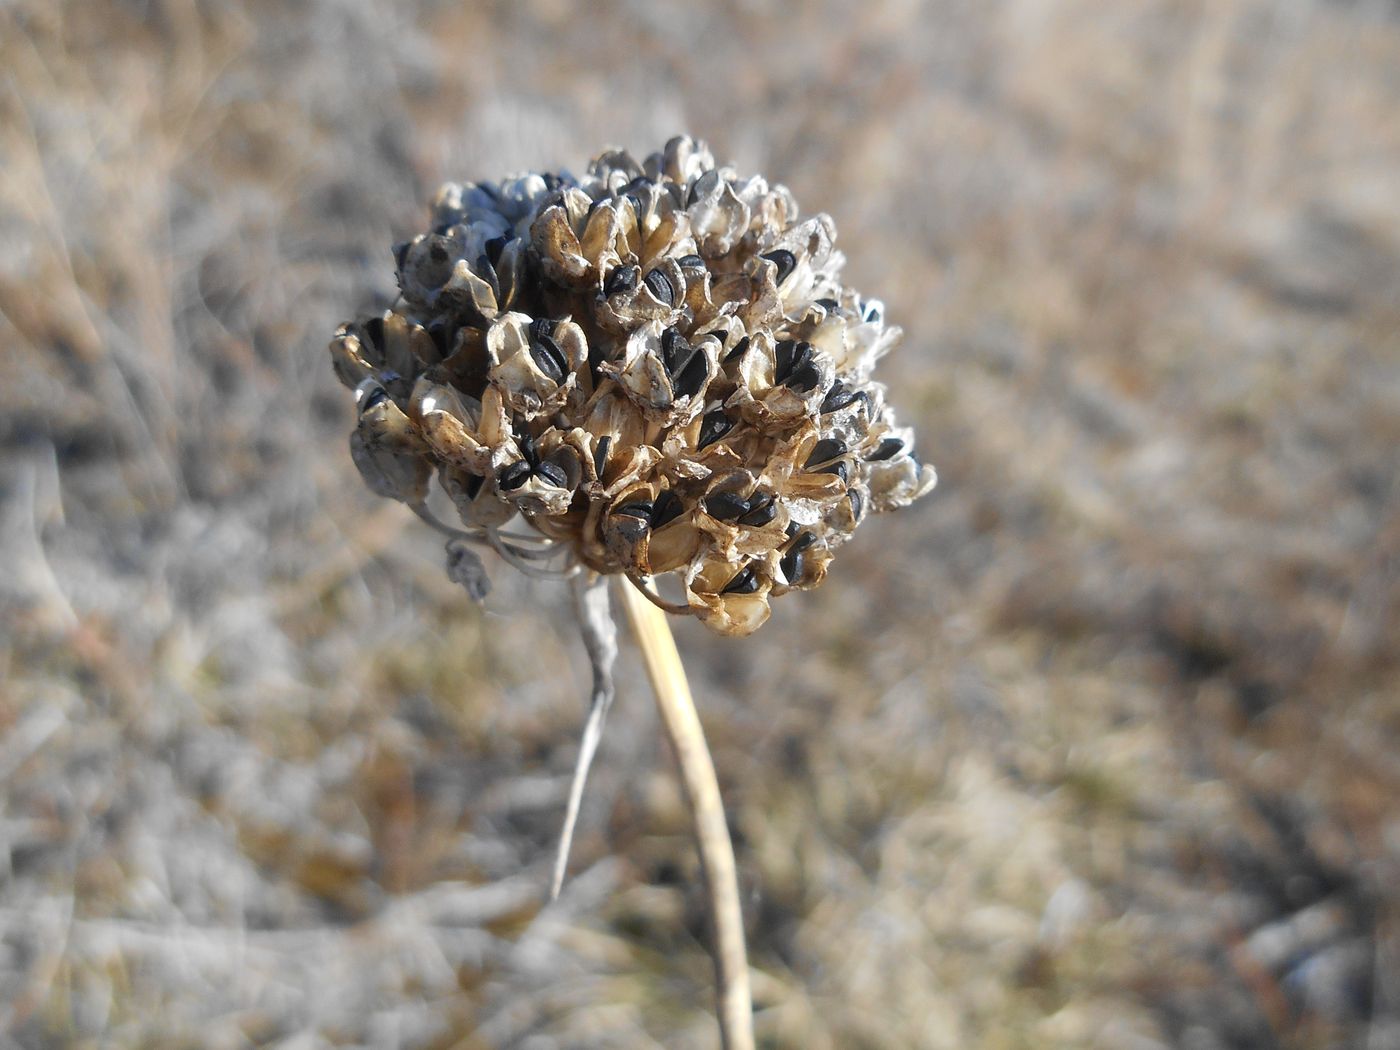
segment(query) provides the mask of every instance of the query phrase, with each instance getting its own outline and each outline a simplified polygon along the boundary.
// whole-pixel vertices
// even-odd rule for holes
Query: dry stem
[[[631,583],[620,582],[621,599],[642,652],[666,731],[677,760],[692,819],[708,895],[713,931],[719,1022],[724,1050],[753,1050],[752,1009],[747,960],[735,862],[715,771],[666,615]]]

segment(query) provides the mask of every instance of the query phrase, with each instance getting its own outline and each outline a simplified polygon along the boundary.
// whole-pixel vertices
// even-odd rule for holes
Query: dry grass
[[[484,613],[442,579],[439,548],[406,513],[362,493],[344,450],[349,412],[322,350],[336,322],[393,294],[388,244],[415,227],[438,179],[580,162],[606,141],[648,150],[682,127],[836,216],[857,286],[881,293],[910,336],[889,372],[944,481],[927,505],[864,528],[825,586],[742,645],[679,626],[738,837],[763,1046],[813,1048],[1400,1048],[1400,182],[1400,15],[1380,0],[870,5],[631,5],[585,18],[563,3],[432,4],[0,3],[0,773],[0,1044],[18,1047],[712,1047],[699,880],[669,766],[631,656],[576,843],[576,877],[557,906],[541,905],[588,679],[563,593],[500,570]]]

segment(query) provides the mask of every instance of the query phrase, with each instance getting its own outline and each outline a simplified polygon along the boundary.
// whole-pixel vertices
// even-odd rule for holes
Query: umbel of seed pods
[[[680,136],[641,162],[622,150],[604,152],[580,176],[530,173],[502,181],[443,185],[433,204],[432,229],[395,248],[401,297],[389,312],[342,326],[330,346],[338,376],[357,392],[358,424],[350,442],[354,459],[372,490],[422,509],[435,476],[470,534],[488,541],[517,565],[550,566],[553,559],[638,580],[673,573],[683,582],[685,610],[723,634],[746,635],[767,620],[770,597],[820,584],[836,550],[869,512],[900,508],[932,489],[936,474],[914,457],[911,430],[899,427],[872,370],[901,333],[885,322],[882,304],[842,285],[834,225],[825,213],[802,219],[788,189],[716,164],[705,144]],[[506,528],[517,517],[533,529]]]

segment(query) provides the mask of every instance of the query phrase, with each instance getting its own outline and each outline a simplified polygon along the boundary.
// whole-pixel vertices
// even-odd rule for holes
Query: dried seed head
[[[691,612],[722,634],[747,634],[766,620],[770,597],[820,583],[834,553],[869,512],[902,508],[934,486],[935,472],[913,457],[913,433],[898,426],[871,372],[901,333],[885,322],[883,305],[842,286],[834,225],[825,214],[802,219],[787,189],[718,165],[704,144],[679,136],[640,162],[620,149],[599,154],[582,176],[531,173],[492,183],[445,185],[434,200],[431,230],[393,249],[403,298],[390,312],[341,327],[330,347],[336,375],[358,394],[352,458],[374,492],[420,507],[435,474],[471,534],[500,542],[496,529],[517,515],[543,534],[539,545],[512,551],[523,564],[548,547],[601,573],[679,574]]]

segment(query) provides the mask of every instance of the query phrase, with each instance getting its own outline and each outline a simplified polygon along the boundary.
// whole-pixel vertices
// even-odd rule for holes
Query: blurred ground
[[[709,138],[718,155],[789,184],[805,208],[835,215],[855,286],[884,298],[908,338],[885,372],[943,482],[918,509],[868,523],[815,595],[784,601],[757,637],[737,644],[679,625],[739,839],[763,1046],[789,1048],[1400,1048],[1400,11],[1393,3],[1238,0],[821,5],[636,3],[588,12],[557,0],[488,4],[68,3],[0,2],[0,557],[0,1043],[5,1047],[714,1047],[702,903],[671,768],[630,653],[563,902],[540,905],[588,677],[561,591],[493,566],[496,591],[482,612],[443,579],[440,546],[404,511],[364,492],[345,453],[350,413],[323,349],[337,322],[392,295],[391,242],[416,230],[438,180],[582,163],[608,142],[647,152],[681,129]]]

